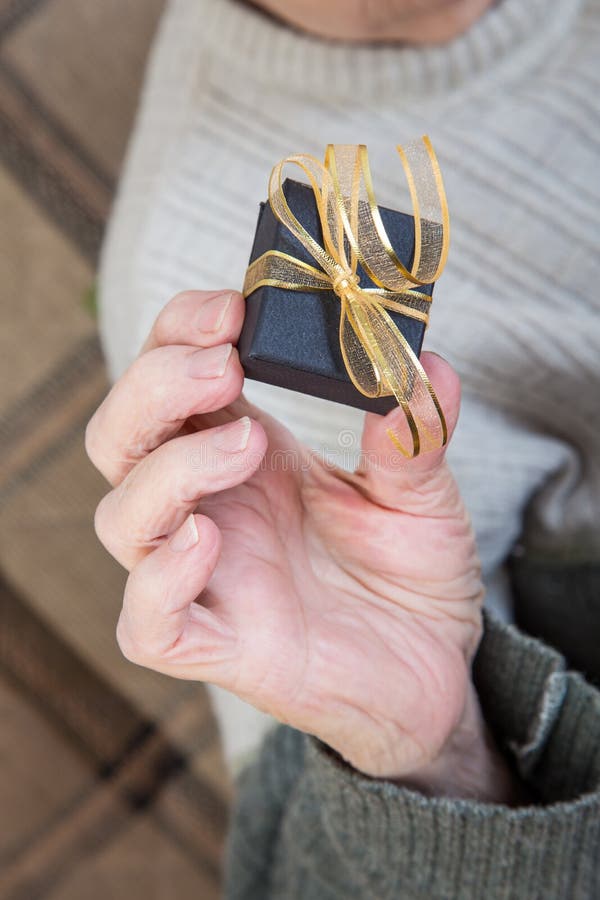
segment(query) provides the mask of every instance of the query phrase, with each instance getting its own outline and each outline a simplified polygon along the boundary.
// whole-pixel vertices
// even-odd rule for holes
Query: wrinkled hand
[[[284,427],[241,397],[243,372],[234,346],[242,325],[245,304],[239,294],[187,292],[174,298],[160,314],[140,356],[112,389],[88,425],[85,445],[92,461],[114,487],[97,507],[96,533],[109,552],[130,571],[117,632],[120,647],[129,660],[176,677],[214,682],[295,727],[317,736],[359,769],[374,776],[401,777],[434,765],[458,729],[473,722],[470,664],[480,637],[482,588],[472,532],[459,493],[440,450],[408,462],[395,453],[385,429],[401,420],[401,411],[365,417],[362,466],[352,474],[329,466],[298,443]],[[458,377],[441,358],[425,353],[422,359],[453,429],[459,411]]]

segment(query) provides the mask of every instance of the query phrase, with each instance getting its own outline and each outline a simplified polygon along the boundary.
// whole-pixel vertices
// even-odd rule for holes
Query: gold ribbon
[[[245,298],[265,284],[292,291],[334,291],[341,303],[339,334],[341,352],[351,381],[363,395],[374,398],[393,395],[405,414],[406,430],[387,429],[392,442],[407,458],[442,447],[447,443],[447,427],[439,401],[421,364],[386,310],[397,311],[428,324],[431,297],[410,288],[435,282],[445,266],[449,243],[449,214],[441,173],[429,137],[397,149],[408,183],[414,214],[415,248],[410,272],[399,260],[387,235],[375,198],[366,145],[328,145],[323,164],[311,155],[293,155],[275,165],[269,181],[269,201],[274,213],[320,265],[320,269],[280,251],[269,250],[248,267],[243,290]],[[313,190],[322,229],[324,247],[319,244],[294,216],[283,193],[283,170],[288,163],[301,167]],[[361,288],[357,268],[359,262],[376,287]]]

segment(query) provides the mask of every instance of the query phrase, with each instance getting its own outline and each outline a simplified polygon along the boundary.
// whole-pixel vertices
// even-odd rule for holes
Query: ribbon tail
[[[413,351],[382,305],[370,298],[364,299],[357,295],[345,299],[340,326],[340,337],[344,359],[351,379],[357,388],[366,396],[373,397],[393,395],[404,412],[406,427],[387,431],[398,451],[408,458],[443,447],[448,438],[446,421],[438,399],[426,373]]]
[[[359,392],[370,398],[376,398],[384,395],[385,387],[382,375],[376,363],[362,339],[361,314],[357,303],[345,297],[341,301],[341,309],[339,333],[340,346],[342,355],[347,372],[352,382]]]

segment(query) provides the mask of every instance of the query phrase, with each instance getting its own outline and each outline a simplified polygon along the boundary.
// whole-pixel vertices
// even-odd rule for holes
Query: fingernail
[[[188,364],[188,373],[191,378],[208,378],[219,377],[224,374],[232,349],[231,343],[228,343],[210,348],[197,350],[190,356]]]
[[[213,438],[214,445],[219,449],[229,453],[236,453],[240,452],[246,448],[248,444],[252,423],[250,418],[246,416],[236,421],[221,428],[216,431]]]
[[[198,543],[199,537],[198,531],[194,515],[190,514],[184,522],[172,536],[169,541],[170,549],[175,552],[183,552],[189,549]]]
[[[221,328],[224,322],[227,311],[231,303],[232,297],[232,293],[218,296],[206,302],[200,310],[197,317],[196,324],[199,330],[205,333],[215,333]]]

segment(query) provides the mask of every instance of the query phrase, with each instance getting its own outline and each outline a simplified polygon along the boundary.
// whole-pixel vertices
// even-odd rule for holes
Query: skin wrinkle
[[[399,596],[402,592],[415,595],[414,587],[409,587],[410,580],[404,581],[395,573],[393,581],[391,576],[386,577],[371,569],[364,577],[359,574],[360,566],[341,554],[335,561],[339,570],[345,574],[351,584],[358,585],[361,592],[360,596],[370,598],[377,592],[383,599],[382,603],[389,603],[395,606],[403,606],[399,601]],[[334,586],[338,588],[343,587],[345,591],[349,590],[349,584],[342,585],[338,582]],[[460,592],[461,600],[464,596],[464,591]],[[428,596],[425,594],[421,595],[420,589],[417,596]],[[440,580],[440,587],[444,582]],[[439,599],[436,594],[435,599]]]
[[[395,610],[400,609],[411,615],[417,613],[422,618],[438,624],[448,619],[453,620],[460,624],[475,624],[477,620],[472,617],[462,617],[449,611],[447,607],[450,603],[457,602],[467,604],[472,602],[467,598],[456,601],[442,599],[437,595],[429,595],[425,593],[418,593],[411,589],[402,588],[407,597],[416,596],[417,600],[429,601],[445,605],[443,609],[439,610],[436,616],[427,608],[426,601],[422,605],[416,602],[413,607],[405,601],[390,599],[380,604],[375,596],[366,598],[361,594],[357,592],[356,599],[376,607],[378,613],[385,612],[390,606]],[[477,599],[478,594],[473,594],[473,599]]]
[[[412,615],[416,613],[421,617],[437,623],[450,619],[460,624],[478,624],[480,616],[460,616],[449,609],[450,604],[458,604],[467,606],[476,603],[479,609],[481,607],[484,594],[483,589],[475,590],[471,593],[467,591],[458,593],[457,600],[440,597],[440,591],[431,594],[414,587],[400,584],[399,588],[404,598],[388,598],[381,606],[375,597],[364,597],[361,593],[360,598],[362,603],[368,602],[374,604],[380,613],[389,604],[395,609],[400,609]],[[428,606],[431,603],[443,605],[438,615],[434,616]],[[406,602],[407,598],[415,598],[413,604]],[[444,582],[440,581],[438,586],[442,588]],[[365,590],[365,585],[361,585],[361,589]],[[370,589],[373,590],[372,580]]]
[[[298,695],[303,685],[302,675],[298,675],[294,680],[295,690],[295,694],[289,695],[288,702],[293,702],[294,695]],[[309,664],[310,654],[310,649],[308,646],[309,641],[305,641],[304,656],[304,672]],[[262,681],[255,689],[258,693],[262,692],[268,679],[264,673]],[[303,611],[301,606],[301,610],[303,614],[303,625],[304,633],[308,635],[306,624]],[[375,633],[371,625],[363,618],[363,622],[365,626]],[[363,589],[367,594],[367,599],[371,599],[368,595],[367,585],[363,585]],[[264,561],[271,565],[272,565],[272,558],[270,557]],[[339,621],[339,615],[330,617]],[[382,637],[377,633],[378,640],[382,640]],[[345,705],[348,706],[349,702],[346,698]],[[391,620],[396,621],[393,616]],[[437,682],[437,678],[433,680]],[[360,598],[364,600],[364,597]],[[280,713],[278,717],[281,717]]]
[[[161,536],[156,534],[156,528],[144,517],[141,522],[135,517],[132,525],[131,516],[127,514],[131,495],[135,496],[137,489],[137,481],[143,480],[142,475],[148,476],[149,472],[143,472],[139,467],[134,467],[126,477],[114,490],[113,495],[116,507],[114,515],[115,520],[121,527],[121,542],[133,548],[141,549],[148,545],[155,545]],[[127,521],[127,530],[125,535],[122,525]]]
[[[96,511],[96,528],[99,535],[104,534],[104,542],[108,545],[116,546],[125,547],[138,550],[155,547],[159,540],[154,533],[145,529],[146,521],[143,522],[141,528],[132,528],[128,518],[119,511],[123,504],[122,494],[120,486],[100,501]],[[126,531],[124,529],[124,522],[127,522]],[[114,502],[115,510],[111,509]]]
[[[426,628],[421,620],[424,618],[430,618],[426,615],[422,615],[420,609],[418,619],[415,619],[413,615],[414,610],[406,609],[408,615],[411,628],[416,626],[423,634],[426,640],[431,640],[432,633]],[[423,667],[429,674],[433,681],[437,682],[438,690],[443,691],[443,687],[437,679],[437,674],[431,667],[426,656],[417,652]],[[472,622],[468,620],[473,627],[474,635],[478,637],[480,636],[482,624],[480,616],[477,622]],[[463,651],[464,662],[469,663],[469,654],[466,648]],[[414,676],[417,677],[418,673],[417,670],[411,667]],[[413,642],[411,646],[414,653],[416,649],[416,646]],[[364,620],[366,625],[368,620]],[[405,662],[400,659],[399,662]],[[449,649],[449,644],[446,649]],[[472,644],[472,642],[467,643]]]
[[[356,631],[354,619],[359,618],[361,622],[361,631],[370,631],[377,641],[382,643],[391,654],[395,656],[400,666],[409,668],[415,679],[421,686],[421,692],[426,693],[423,687],[423,680],[417,668],[411,665],[409,654],[404,653],[398,656],[398,649],[389,645],[389,632],[399,629],[397,616],[390,616],[390,620],[396,628],[382,634],[379,629],[375,628],[370,617],[361,612],[354,612],[349,616],[349,623],[351,631]],[[404,628],[408,625],[410,632],[418,631],[426,642],[431,640],[432,634],[419,619],[414,618],[412,611],[408,611]],[[443,692],[443,688],[434,669],[432,669],[426,656],[418,654],[423,669],[427,672],[430,679],[437,687],[438,691]],[[338,630],[343,625],[343,615],[329,616]],[[413,652],[420,643],[411,640],[410,645]],[[436,641],[440,640],[436,637]]]
[[[237,654],[237,646],[235,642],[227,642],[219,641],[219,635],[218,628],[215,624],[213,632],[212,624],[203,617],[198,623],[210,632],[214,640],[214,645],[209,662],[214,663],[216,658],[221,662],[226,661]],[[175,638],[172,643],[161,652],[160,658],[164,660],[173,657],[177,658],[185,639],[184,629],[182,633]],[[189,608],[188,622],[194,618],[194,603]]]
[[[379,772],[380,777],[387,775],[385,768],[379,761],[389,759],[389,747],[391,743],[397,744],[399,735],[403,737],[417,747],[420,758],[416,760],[411,759],[410,765],[423,764],[428,761],[428,755],[424,746],[415,734],[411,733],[392,717],[383,717],[375,718],[367,707],[358,705],[358,710],[361,715],[371,720],[376,731],[385,733],[380,748],[373,745],[369,745],[369,756],[373,761],[373,769]],[[347,761],[353,764],[354,757],[348,757]],[[407,759],[405,766],[409,765]]]
[[[202,496],[206,491],[200,491],[198,487],[188,484],[188,478],[183,469],[178,467],[174,486],[171,492],[171,499],[175,508],[179,510],[187,510],[190,506],[198,504]]]
[[[408,511],[393,505],[386,505],[381,498],[374,496],[371,489],[366,480],[368,473],[356,473],[362,479],[356,483],[356,489],[361,493],[364,498],[368,500],[381,509],[387,511],[391,510],[416,519],[423,519],[424,511]],[[449,509],[451,510],[438,513],[429,512],[426,517],[432,520],[443,521],[457,518],[457,511],[454,507]],[[415,495],[421,495],[426,502],[430,499],[425,491],[415,490]],[[430,505],[434,506],[441,503],[439,497],[435,502],[433,499]],[[462,505],[457,497],[456,504],[457,509]],[[441,507],[446,510],[446,505]]]
[[[438,585],[439,589],[436,593],[428,593],[415,588],[414,579],[403,580],[396,570],[388,577],[378,572],[369,571],[368,576],[368,582],[351,569],[353,561],[344,557],[340,554],[335,560],[336,566],[343,571],[351,582],[359,585],[364,595],[368,596],[376,589],[378,593],[385,597],[385,601],[399,606],[394,595],[396,591],[403,592],[407,595],[417,595],[423,598],[439,600],[439,594],[444,592],[449,583],[447,576],[440,577],[438,581],[432,581],[431,584]],[[477,562],[466,573],[462,572],[456,581],[461,582],[473,579],[478,585],[477,591],[472,593],[459,588],[457,592],[458,597],[462,600],[469,596],[478,597],[480,580],[479,578],[480,568]],[[382,584],[387,585],[387,591],[383,591]]]
[[[417,747],[420,755],[416,760],[411,758],[409,767],[425,765],[430,761],[430,755],[413,730],[409,730],[396,718],[378,711],[377,718],[368,706],[360,702],[356,698],[352,698],[352,703],[340,695],[339,702],[353,713],[367,718],[372,722],[376,733],[389,732],[391,737],[381,743],[381,747],[377,750],[373,745],[369,743],[368,752],[369,759],[373,761],[373,768],[380,777],[391,774],[381,767],[376,760],[390,757],[389,748],[391,744],[397,745],[401,735],[408,739],[412,745]],[[356,752],[350,756],[344,758],[358,768],[357,759],[360,753]],[[405,668],[409,668],[415,678],[415,672],[404,660],[398,660]],[[398,765],[402,768],[406,768],[409,764],[408,759]],[[438,748],[432,748],[432,759],[437,754]],[[404,754],[405,758],[409,755],[405,749]],[[417,675],[418,680],[422,683],[421,676]],[[339,740],[337,733],[335,737]]]
[[[97,439],[97,433],[102,424],[100,418],[91,420],[86,431],[85,445],[87,454],[101,471],[108,473],[108,479],[112,486],[117,486],[131,469],[135,467],[152,447],[144,447],[142,443],[138,441],[118,448],[118,453],[109,455],[102,450],[102,442]],[[115,470],[119,471],[119,475],[114,474]]]
[[[359,698],[354,696],[350,697],[342,690],[347,686],[339,682],[339,688],[336,689],[337,682],[334,682],[332,688],[329,692],[328,697],[338,704],[338,708],[343,709],[351,714],[352,718],[363,713],[377,725],[381,721],[375,718],[370,708],[364,707]],[[397,723],[396,736],[399,732],[403,734],[413,734],[407,728],[399,723]],[[412,669],[403,658],[397,659],[401,667]],[[370,629],[370,625],[365,619],[362,624],[365,629]],[[396,722],[393,718],[389,716],[383,716],[388,722]],[[381,636],[371,628],[378,641],[381,640]],[[337,742],[339,742],[339,734],[336,734]],[[345,717],[341,716],[339,720],[343,721]],[[312,693],[318,694],[318,689]]]
[[[463,509],[457,487],[453,479],[449,479],[445,463],[433,473],[425,472],[417,483],[410,480],[410,496],[411,502],[415,496],[431,502],[427,504],[445,510],[439,513],[432,512],[426,517],[432,520],[444,520],[458,517],[458,513],[462,514]],[[333,478],[359,494],[366,500],[383,511],[392,511],[422,519],[423,510],[414,513],[396,505],[387,505],[379,495],[385,487],[385,483],[375,491],[369,480],[376,470],[360,470],[354,473],[349,473],[337,468],[334,472],[326,470],[321,461],[317,459],[311,473],[315,483],[313,487],[317,490],[323,489],[323,485]],[[401,496],[401,484],[391,482],[396,492]],[[313,488],[312,482],[302,486],[306,492]],[[385,475],[392,475],[386,470]],[[448,494],[453,498],[451,503]],[[438,481],[439,485],[434,484]]]
[[[278,571],[282,580],[287,581],[290,574],[290,558],[286,551],[286,543],[283,536],[287,534],[286,530],[275,529],[275,535],[280,546],[284,551],[281,555],[282,564],[277,566],[274,560],[278,555],[271,552],[262,556],[255,543],[249,549],[249,553],[253,559],[261,563],[272,571]],[[252,515],[260,515],[263,519],[263,524],[269,526],[271,521],[263,511],[257,509],[257,505],[249,501],[236,499],[236,505],[245,506]],[[297,595],[296,608],[299,608],[302,620],[302,629],[304,634],[308,635],[309,631],[306,621],[304,609]],[[255,688],[256,693],[261,692],[267,677],[267,672]],[[305,640],[305,649],[304,666],[308,666],[308,642]],[[224,534],[227,530],[227,526],[225,522],[220,526]],[[293,575],[294,584],[299,580]],[[306,558],[306,565],[311,566]],[[252,487],[251,483],[244,486]],[[258,493],[262,494],[257,487]],[[283,560],[287,561],[284,566]],[[297,678],[295,683],[299,684]]]
[[[229,507],[232,511],[236,521],[239,517],[239,509],[245,509],[251,517],[258,516],[261,520],[266,529],[270,531],[273,519],[278,517],[278,512],[273,504],[269,504],[262,488],[256,483],[249,481],[243,484],[242,489],[233,501],[229,503]],[[217,498],[213,495],[208,495],[203,499],[202,507],[210,513],[211,506],[227,510],[228,503],[226,495]],[[251,554],[266,565],[274,565],[272,556],[264,557],[259,553],[256,546],[252,544],[248,549]],[[281,549],[286,549],[284,538],[288,530],[284,527],[272,529]],[[224,535],[229,529],[236,531],[236,522],[228,525],[225,517],[218,524]],[[266,503],[268,506],[268,510],[263,509]],[[252,498],[245,496],[252,493]],[[254,530],[250,538],[254,537]]]
[[[106,458],[106,464],[100,468],[110,473],[117,471],[120,473],[110,479],[113,483],[121,481],[136,464],[157,447],[177,429],[181,430],[198,401],[195,395],[182,397],[177,391],[173,392],[167,375],[168,369],[167,363],[172,361],[173,353],[168,355],[163,352],[166,348],[156,348],[132,364],[127,375],[131,382],[131,389],[141,397],[146,413],[140,417],[139,428],[143,428],[146,422],[153,422],[153,432],[147,436],[126,434],[127,442],[118,448],[118,453]],[[102,428],[102,416],[100,410],[86,428],[86,447],[91,458],[97,460],[99,455],[95,448],[101,447],[102,442],[98,437],[98,430]],[[158,388],[148,391],[146,384],[148,371],[152,369],[147,360],[148,355],[160,360],[167,371]],[[225,399],[235,384],[236,375],[229,371],[219,378],[207,379],[212,390],[220,388]],[[173,410],[173,405],[178,403],[181,407],[176,414],[165,417],[164,410]],[[194,350],[185,354],[184,359],[190,358]]]
[[[306,674],[310,671],[311,643],[308,639],[304,641],[304,648],[303,661],[300,668],[301,670],[294,682],[294,688],[292,692],[288,697],[288,703],[292,709],[301,693],[301,691],[305,686],[308,679]],[[310,632],[306,618],[303,603],[298,604],[300,610],[300,614],[304,634],[308,636]]]
[[[141,641],[136,636],[136,629],[129,626],[129,648],[135,663],[168,672],[168,664],[175,663],[180,665],[196,667],[197,663],[195,656],[198,632],[194,632],[194,640],[190,643],[188,629],[189,623],[195,621],[201,629],[202,650],[204,657],[201,665],[210,668],[216,665],[232,664],[237,654],[237,638],[224,640],[219,628],[219,619],[209,610],[203,609],[199,603],[177,600],[178,593],[173,594],[172,585],[166,581],[160,601],[159,611],[165,620],[171,616],[180,615],[187,607],[188,613],[186,620],[179,633],[170,644],[148,641],[147,633]],[[205,550],[205,558],[210,558],[220,543],[219,531],[212,530],[212,541]],[[193,672],[181,676],[196,680],[199,673]],[[204,638],[207,633],[212,640],[206,645]],[[188,661],[190,649],[193,657]],[[173,595],[177,602],[173,603]]]
[[[475,630],[478,624],[472,617],[461,617],[452,613],[447,609],[440,612],[439,618],[425,614],[425,618],[438,622],[448,618],[459,623],[470,624]],[[368,602],[371,602],[370,592],[374,587],[372,582],[369,583],[362,581],[346,567],[345,570],[350,580],[358,583],[361,590],[356,592],[357,598],[364,602],[365,595]],[[404,601],[399,597],[389,594],[389,602],[395,606],[407,610],[411,610],[410,606],[406,604],[406,599]],[[438,593],[427,593],[419,590],[418,597],[424,601],[423,605],[426,606],[425,601],[431,599],[438,601],[439,597]],[[414,589],[412,589],[406,584],[400,584],[400,588],[404,591],[405,599],[417,593]],[[306,537],[306,524],[307,520],[306,509],[302,492],[300,492],[300,499],[303,504],[304,513],[302,517],[304,527],[305,539]],[[419,608],[419,604],[415,603],[413,610],[423,614]],[[315,570],[313,565],[310,565],[314,575],[318,578],[321,577]],[[323,552],[323,557],[331,560],[331,554]],[[462,597],[466,596],[469,592],[460,591]],[[339,589],[339,582],[334,584],[335,589]],[[380,609],[384,608],[385,604],[377,604]],[[271,560],[263,558],[263,563],[267,563]],[[440,579],[440,591],[442,587],[442,582]],[[321,545],[322,552],[326,549]],[[340,565],[340,559],[336,562]],[[281,545],[285,546],[283,541]]]
[[[351,586],[358,585],[361,590],[356,592],[357,599],[371,599],[372,582],[368,585],[358,576],[349,570],[350,562],[340,553],[333,554],[333,548],[324,544],[316,529],[309,527],[310,520],[305,511],[303,518],[305,539],[310,536],[312,546],[318,546],[322,557],[328,559],[331,564],[330,568],[333,573],[338,575],[342,572],[347,578],[349,582],[344,585],[339,583],[339,578],[333,579],[327,577],[327,583],[336,591],[340,590],[349,591]],[[313,572],[318,580],[321,580],[321,575],[315,572],[313,567]]]

